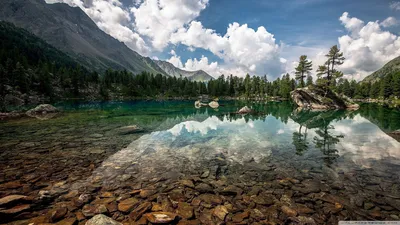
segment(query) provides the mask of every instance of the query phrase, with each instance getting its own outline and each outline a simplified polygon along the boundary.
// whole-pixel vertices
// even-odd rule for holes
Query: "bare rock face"
[[[241,114],[245,114],[253,112],[252,111],[249,107],[245,106],[239,110],[238,113]]]
[[[299,88],[291,92],[291,97],[293,100],[299,107],[311,109],[358,109],[359,105],[354,103],[349,99],[345,97],[341,97],[334,92],[330,90],[324,90],[323,88],[316,86],[311,86],[304,88]]]
[[[27,111],[26,114],[28,116],[32,117],[36,117],[41,116],[47,114],[58,113],[59,111],[58,109],[53,106],[49,104],[42,104],[34,108]]]

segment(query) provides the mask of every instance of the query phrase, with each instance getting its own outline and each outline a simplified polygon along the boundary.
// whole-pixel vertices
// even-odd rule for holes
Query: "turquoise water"
[[[343,200],[338,202],[345,206],[347,218],[360,219],[374,219],[376,211],[380,211],[380,219],[395,219],[400,213],[400,148],[399,135],[392,133],[400,129],[400,110],[366,103],[357,111],[307,111],[297,109],[288,102],[272,103],[222,101],[218,110],[207,107],[196,109],[192,101],[133,101],[129,102],[112,102],[62,103],[55,105],[64,111],[60,114],[48,120],[28,118],[0,122],[0,149],[0,185],[12,181],[18,181],[33,188],[19,190],[24,194],[33,194],[37,184],[24,177],[43,176],[38,182],[62,182],[67,190],[80,190],[84,187],[96,185],[123,193],[126,187],[140,184],[142,188],[148,185],[169,185],[175,180],[191,177],[195,180],[205,172],[211,174],[204,179],[218,189],[218,185],[211,182],[222,181],[227,185],[236,185],[245,190],[260,186],[272,192],[279,201],[280,192],[289,191],[296,204],[307,198],[315,199],[311,194],[327,193]],[[315,204],[315,214],[322,215],[326,206],[316,200],[309,200]],[[246,105],[253,109],[254,113],[247,115],[239,115],[234,112]],[[329,212],[331,217],[337,220],[346,216]],[[318,189],[309,186],[308,181],[317,182]],[[371,202],[374,206],[368,209],[363,206]],[[287,180],[297,180],[288,186]],[[352,215],[354,208],[358,213]],[[12,190],[4,190],[6,194]]]

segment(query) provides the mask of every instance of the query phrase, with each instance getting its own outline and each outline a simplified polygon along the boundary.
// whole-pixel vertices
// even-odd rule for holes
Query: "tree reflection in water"
[[[316,111],[300,109],[295,109],[292,114],[291,117],[296,123],[300,124],[299,131],[293,132],[292,143],[296,150],[296,154],[302,156],[304,152],[308,150],[309,146],[309,142],[307,140],[307,135],[308,129],[316,129],[315,132],[316,136],[312,140],[316,148],[320,149],[324,156],[324,160],[327,166],[329,166],[339,157],[338,152],[335,146],[340,142],[340,139],[345,138],[343,134],[333,134],[334,126],[330,124],[334,121],[339,121],[349,116],[354,112],[350,111],[340,110],[320,111]],[[301,129],[305,127],[304,131]]]

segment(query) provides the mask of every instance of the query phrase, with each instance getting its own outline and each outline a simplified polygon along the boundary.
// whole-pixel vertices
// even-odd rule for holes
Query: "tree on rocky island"
[[[332,84],[336,83],[336,80],[342,77],[343,77],[343,73],[335,69],[335,66],[342,65],[344,62],[345,58],[340,50],[337,46],[338,45],[333,45],[335,46],[332,46],[329,52],[326,56],[328,59],[325,63],[324,65],[320,65],[317,70],[317,75],[319,78],[319,85],[325,86],[326,88],[331,87]]]
[[[313,80],[312,76],[308,75],[306,81],[306,86],[313,85]]]
[[[308,74],[312,71],[312,62],[308,60],[306,55],[302,55],[301,57],[300,55],[299,63],[297,67],[295,69],[296,81],[297,79],[300,83],[300,86],[304,88],[305,84],[304,80]]]

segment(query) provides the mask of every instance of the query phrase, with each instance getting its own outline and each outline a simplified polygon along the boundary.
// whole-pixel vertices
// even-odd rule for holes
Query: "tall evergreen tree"
[[[309,86],[313,84],[313,79],[311,75],[308,75],[307,78],[306,82],[306,86]]]
[[[336,44],[335,46],[332,46],[329,52],[326,56],[328,59],[325,63],[325,65],[320,65],[317,71],[317,75],[321,78],[320,83],[326,87],[326,88],[330,87],[333,81],[343,76],[343,73],[335,69],[335,66],[342,65],[345,59],[342,52],[341,53],[339,49]]]
[[[306,75],[308,75],[312,69],[312,62],[308,60],[306,55],[305,55],[300,56],[300,57],[298,66],[295,68],[296,80],[298,80],[300,83],[300,87],[304,87],[305,85],[304,79],[306,78]]]

